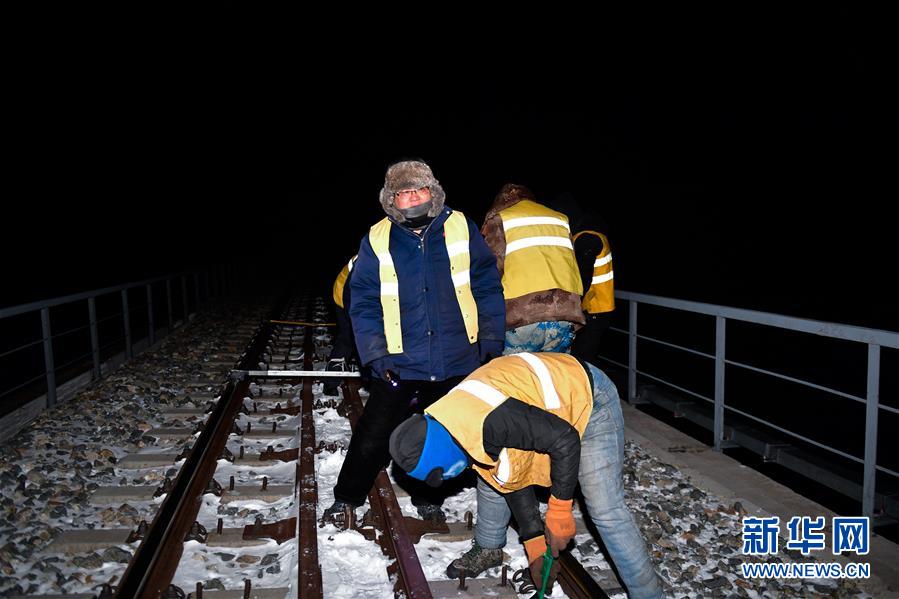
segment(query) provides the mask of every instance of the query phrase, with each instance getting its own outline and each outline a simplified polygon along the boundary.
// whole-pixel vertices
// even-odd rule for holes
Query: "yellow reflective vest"
[[[355,254],[342,269],[334,283],[332,292],[333,294],[333,299],[336,305],[341,308],[345,308],[343,300],[343,293],[345,285],[357,257]]]
[[[495,461],[484,449],[483,433],[484,421],[488,415],[510,397],[545,410],[561,418],[573,426],[582,438],[592,412],[593,400],[589,377],[581,364],[572,355],[555,353],[520,353],[499,357],[480,367],[442,398],[424,410],[441,423],[476,462],[473,467],[484,480],[499,492],[506,493],[522,489],[530,485],[551,486],[549,455],[515,448],[504,448]]]
[[[591,285],[582,300],[582,307],[588,313],[593,314],[613,311],[615,307],[614,298],[614,285],[613,281],[614,275],[610,245],[606,235],[592,230],[586,230],[578,233],[574,236],[574,242],[582,235],[588,234],[598,236],[603,244],[603,248],[595,260]]]
[[[570,236],[570,229],[567,216],[530,200],[523,200],[499,212],[506,242],[503,278],[504,297],[508,300],[536,292],[558,289],[581,295],[583,290]]]
[[[478,316],[477,305],[471,290],[470,279],[470,258],[468,225],[464,214],[459,211],[453,211],[443,224],[446,247],[450,263],[450,273],[456,293],[456,297],[470,344],[476,343],[478,339]],[[383,314],[384,330],[388,353],[398,354],[403,352],[398,278],[389,249],[391,221],[386,217],[370,228],[369,239],[373,250],[379,262],[380,297]]]

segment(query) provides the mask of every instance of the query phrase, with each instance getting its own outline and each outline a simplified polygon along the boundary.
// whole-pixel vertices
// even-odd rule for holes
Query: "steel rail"
[[[169,588],[183,553],[184,540],[200,509],[204,492],[217,467],[217,460],[225,447],[235,418],[249,390],[249,380],[229,382],[211,414],[206,425],[174,481],[172,490],[168,493],[118,585],[116,597],[123,599],[140,598],[158,598]],[[257,364],[271,333],[271,327],[265,323],[257,332],[239,363],[243,370]]]
[[[376,478],[374,486],[368,496],[375,522],[382,524],[383,528],[379,541],[391,558],[395,559],[397,574],[394,590],[395,596],[411,599],[430,599],[432,595],[416,551],[406,526],[402,511],[398,503],[390,479],[383,468]],[[347,380],[343,385],[348,408],[348,417],[354,430],[363,409],[356,382]]]
[[[314,395],[312,391],[313,377],[304,377],[301,393],[301,442],[299,456],[297,463],[297,483],[299,487],[299,570],[298,591],[300,599],[320,599],[323,595],[321,570],[318,553],[316,510],[318,502],[318,492],[314,466],[316,442],[313,414]],[[310,371],[314,368],[312,358],[314,353],[312,327],[307,325],[304,330],[304,358],[303,369]]]

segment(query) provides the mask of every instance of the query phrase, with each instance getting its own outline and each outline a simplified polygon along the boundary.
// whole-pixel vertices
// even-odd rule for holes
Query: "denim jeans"
[[[594,399],[593,410],[582,439],[579,478],[580,487],[585,499],[588,513],[601,536],[631,599],[663,597],[661,583],[653,568],[642,536],[632,515],[625,505],[622,478],[622,468],[624,457],[624,425],[618,392],[611,380],[597,368],[588,364],[594,384]],[[477,488],[478,516],[475,528],[475,540],[484,548],[498,548],[505,545],[507,527],[511,514],[503,496],[479,478]]]
[[[543,321],[517,327],[506,331],[503,355],[525,352],[543,352],[568,353],[574,339],[574,324],[567,321]]]

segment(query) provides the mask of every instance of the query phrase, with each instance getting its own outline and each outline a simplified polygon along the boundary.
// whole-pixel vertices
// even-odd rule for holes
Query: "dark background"
[[[87,39],[73,52],[52,53],[40,71],[22,67],[24,84],[15,88],[9,163],[13,186],[7,189],[3,249],[6,274],[0,304],[4,306],[247,257],[257,272],[273,266],[327,286],[381,212],[376,200],[387,165],[400,157],[421,157],[430,163],[447,193],[447,204],[480,221],[502,183],[529,184],[543,199],[568,189],[607,221],[614,250],[617,288],[881,328],[899,330],[893,281],[899,269],[895,238],[896,97],[881,66],[882,53],[841,35],[826,37],[773,48],[767,40],[733,48],[720,46],[624,48],[613,53],[581,47],[535,60],[497,61],[449,74],[412,63],[416,53],[343,63],[308,56],[218,55],[212,49],[183,54],[159,48],[118,52]]]

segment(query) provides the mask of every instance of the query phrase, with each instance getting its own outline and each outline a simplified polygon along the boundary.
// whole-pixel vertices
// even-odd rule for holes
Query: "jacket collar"
[[[435,216],[433,220],[425,229],[421,237],[423,238],[432,229],[441,227],[448,217],[453,211],[450,207],[444,206],[440,213]],[[418,238],[418,235],[413,231],[408,229],[401,224],[392,216],[388,216],[388,218],[393,225],[398,228]]]

